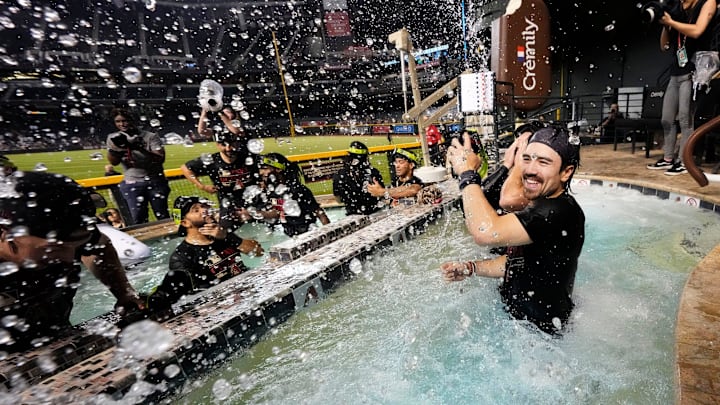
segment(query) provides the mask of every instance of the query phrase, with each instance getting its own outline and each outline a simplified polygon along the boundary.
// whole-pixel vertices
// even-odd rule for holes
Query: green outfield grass
[[[44,164],[49,172],[62,174],[77,180],[96,177],[102,177],[104,173],[104,167],[107,163],[106,150],[82,150],[80,151],[65,151],[13,154],[8,156],[21,170],[32,171],[38,163]],[[365,143],[368,147],[386,145],[388,144],[386,136],[359,136],[305,136],[292,138],[286,137],[276,139],[272,138],[264,139],[265,147],[264,153],[277,152],[288,156],[330,151],[338,151],[347,149],[350,143],[355,140]],[[214,142],[197,143],[192,147],[187,147],[183,145],[166,145],[165,169],[171,169],[178,168],[184,163],[199,156],[203,153],[212,153],[218,151]],[[404,143],[417,141],[416,136],[393,136],[393,143]],[[92,161],[91,154],[102,153],[102,159]],[[119,165],[116,170],[121,171]]]

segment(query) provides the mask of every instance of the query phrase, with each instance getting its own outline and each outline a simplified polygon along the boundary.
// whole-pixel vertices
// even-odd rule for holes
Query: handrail
[[[695,130],[690,136],[686,142],[682,156],[682,160],[688,172],[698,184],[701,187],[707,186],[709,182],[706,176],[698,167],[695,162],[693,155],[693,151],[696,143],[705,135],[717,127],[720,127],[720,116],[717,116]]]

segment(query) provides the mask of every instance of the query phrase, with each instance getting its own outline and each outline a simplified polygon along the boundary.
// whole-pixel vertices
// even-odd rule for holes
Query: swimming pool
[[[673,398],[673,332],[678,300],[689,271],[720,238],[717,215],[670,202],[641,196],[637,191],[609,189],[602,187],[577,187],[577,197],[587,214],[587,239],[577,275],[572,329],[561,339],[550,339],[504,314],[494,280],[476,278],[460,283],[446,284],[436,270],[444,259],[469,259],[482,254],[465,231],[459,212],[439,222],[418,238],[390,249],[390,254],[376,254],[363,265],[356,281],[341,286],[324,300],[289,319],[248,350],[205,377],[190,384],[178,400],[189,403],[286,403],[290,402],[349,403],[670,403]]]
[[[578,197],[588,216],[587,240],[578,273],[575,293],[578,306],[571,331],[562,339],[549,339],[508,318],[501,309],[495,280],[477,279],[448,285],[441,281],[437,267],[445,259],[467,259],[483,254],[466,233],[459,212],[443,219],[416,239],[375,254],[366,264],[355,263],[359,280],[343,285],[318,304],[295,315],[247,351],[206,377],[192,382],[181,400],[191,403],[226,401],[241,403],[283,403],[294,400],[339,402],[414,403],[620,402],[641,403],[669,402],[673,394],[672,372],[673,328],[679,293],[690,269],[720,239],[716,215],[669,202],[641,196],[637,191],[577,187]],[[134,285],[155,285],[165,272],[168,254],[180,240],[176,238],[154,244],[156,265],[130,277]],[[276,236],[259,229],[258,238],[268,243]],[[91,287],[91,276],[82,287],[84,291],[105,290]],[[682,229],[665,225],[683,223]]]

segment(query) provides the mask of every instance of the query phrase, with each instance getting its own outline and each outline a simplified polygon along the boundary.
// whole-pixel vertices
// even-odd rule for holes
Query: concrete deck
[[[720,404],[720,292],[720,243],[699,263],[690,275],[683,290],[677,318],[675,352],[676,404]],[[626,182],[645,187],[698,198],[703,206],[720,213],[720,183],[711,182],[708,186],[700,187],[689,174],[674,176],[665,176],[662,170],[646,170],[645,165],[661,158],[662,151],[652,150],[649,159],[644,158],[644,152],[639,150],[631,154],[629,144],[620,144],[617,151],[612,151],[612,145],[592,145],[582,148],[581,167],[576,177],[582,177]],[[702,170],[709,173],[713,165],[702,165]]]

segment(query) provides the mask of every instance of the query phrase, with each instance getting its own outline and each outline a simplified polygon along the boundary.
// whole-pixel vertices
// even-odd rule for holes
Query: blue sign
[[[393,129],[393,133],[397,133],[414,134],[415,132],[415,126],[413,125],[395,125],[391,128]]]
[[[462,124],[456,123],[454,124],[448,124],[447,127],[448,131],[451,132],[460,132],[460,131],[462,128]]]

